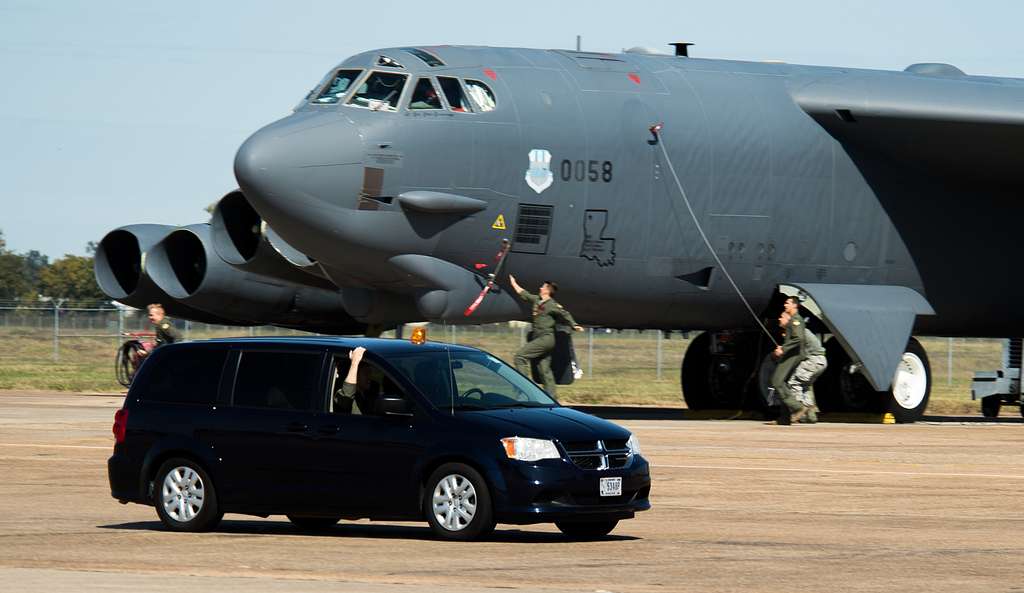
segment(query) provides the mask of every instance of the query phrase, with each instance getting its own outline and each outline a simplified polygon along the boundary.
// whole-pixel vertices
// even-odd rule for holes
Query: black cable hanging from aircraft
[[[780,345],[755,312],[711,244],[702,227],[695,213],[669,156],[664,142],[660,133],[663,127],[664,123],[657,123],[649,128],[656,144],[661,148],[662,153],[690,215],[703,241],[717,264],[755,321],[776,347]],[[678,225],[679,219],[674,200],[669,201]]]

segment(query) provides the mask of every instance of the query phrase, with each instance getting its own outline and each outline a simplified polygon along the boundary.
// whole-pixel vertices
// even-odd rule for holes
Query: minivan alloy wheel
[[[172,519],[182,522],[188,522],[195,518],[202,510],[205,499],[205,490],[201,476],[192,468],[184,466],[178,466],[166,474],[161,488],[161,499],[164,511]]]
[[[434,489],[432,497],[432,506],[434,515],[438,523],[448,531],[461,531],[471,523],[476,513],[478,501],[476,491],[471,481],[464,476],[457,474],[449,474],[439,481]]]

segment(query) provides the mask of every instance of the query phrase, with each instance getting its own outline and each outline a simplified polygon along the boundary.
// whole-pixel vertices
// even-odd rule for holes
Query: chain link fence
[[[109,303],[52,301],[27,305],[0,302],[0,389],[56,389],[80,391],[114,392],[120,390],[114,375],[114,353],[128,334],[153,332],[145,311],[115,306]],[[589,329],[574,335],[575,353],[584,376],[572,385],[560,388],[560,398],[577,403],[682,405],[679,368],[691,336],[678,332]],[[970,401],[970,384],[974,371],[999,369],[1001,361],[1000,341],[980,339],[921,338],[931,360],[933,379],[932,399],[962,403],[965,411],[977,406]],[[526,338],[528,323],[513,322],[474,326],[428,325],[428,339],[480,347],[509,362]],[[188,340],[218,337],[308,335],[302,332],[269,326],[247,327],[224,326],[177,320],[173,321]],[[385,332],[387,338],[396,332]]]

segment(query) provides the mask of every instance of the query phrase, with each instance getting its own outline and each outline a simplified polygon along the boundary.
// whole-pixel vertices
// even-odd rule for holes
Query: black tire
[[[711,360],[710,347],[710,335],[707,331],[697,336],[689,345],[684,356],[681,367],[681,381],[682,395],[688,409],[695,410],[709,409],[713,407],[709,381]]]
[[[136,370],[133,362],[138,352],[144,351],[144,347],[139,340],[129,340],[124,343],[118,348],[115,359],[115,373],[118,383],[125,387],[130,387],[132,381]]]
[[[847,366],[851,361],[837,339],[833,337],[825,342],[826,357],[828,366],[822,375],[814,385],[816,403],[822,412],[838,412],[849,411],[840,390],[840,381],[846,379],[841,377],[841,373],[847,373]]]
[[[579,540],[596,539],[601,538],[609,534],[618,525],[618,520],[607,520],[603,521],[571,522],[556,522],[555,524],[560,531],[570,538]]]
[[[741,409],[764,410],[766,402],[759,392],[758,375],[761,359],[758,349],[760,336],[746,332],[724,332],[719,336],[718,351],[714,356],[711,352],[712,333],[704,332],[691,342],[684,357],[681,369],[681,383],[684,400],[690,410],[737,410]]]
[[[491,532],[495,526],[492,503],[487,484],[481,475],[474,468],[462,463],[446,463],[435,470],[424,484],[423,505],[422,510],[433,532],[442,539],[465,541],[474,540]],[[472,497],[465,492],[459,495],[466,495],[465,499],[453,500],[450,496],[447,503],[439,500],[439,510],[435,511],[434,498],[435,490],[442,488],[441,482],[456,477],[456,489],[463,488],[465,484],[459,479],[467,481],[472,487]],[[473,505],[474,510],[470,521],[463,525],[459,519],[453,523],[454,528],[446,527],[438,516],[446,510],[449,514],[456,511],[453,506],[461,503],[468,503]],[[445,510],[444,503],[449,505]]]
[[[981,398],[981,407],[982,415],[987,418],[997,418],[999,414],[1002,401],[1002,397],[997,395]]]
[[[300,529],[311,531],[321,531],[329,529],[337,524],[341,518],[340,516],[306,516],[286,515],[290,522]]]
[[[215,487],[212,480],[202,466],[192,460],[183,458],[173,458],[164,462],[156,473],[154,487],[154,505],[161,521],[169,530],[185,532],[196,532],[212,530],[221,520],[223,513],[219,508]],[[166,496],[181,496],[181,492],[175,494],[174,490],[164,488],[170,473],[175,472],[172,481],[179,478],[183,480],[188,479],[188,469],[198,476],[197,484],[202,494],[202,504],[192,516],[187,513],[174,517],[165,506],[164,502]],[[171,499],[168,504],[173,504],[176,499]],[[190,495],[196,494],[194,489]]]

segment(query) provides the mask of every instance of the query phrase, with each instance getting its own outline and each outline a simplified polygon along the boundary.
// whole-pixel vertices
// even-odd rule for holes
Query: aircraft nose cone
[[[325,202],[332,205],[343,205],[335,202],[356,198],[359,190],[358,183],[353,188],[353,170],[360,170],[364,151],[359,131],[351,122],[334,114],[296,114],[261,129],[248,138],[237,151],[234,164],[234,172],[240,188],[256,209],[267,219],[276,212],[283,213],[302,203],[323,207]]]
[[[266,143],[259,136],[259,131],[248,138],[239,148],[239,152],[234,155],[234,178],[238,179],[240,185],[247,188],[258,186],[260,178],[266,171],[268,161],[265,156],[267,152]]]
[[[261,195],[265,197],[272,193],[269,183],[272,179],[272,167],[278,159],[275,158],[275,136],[266,130],[261,130],[252,135],[241,145],[236,154],[234,165],[234,170],[236,179],[246,195]]]

